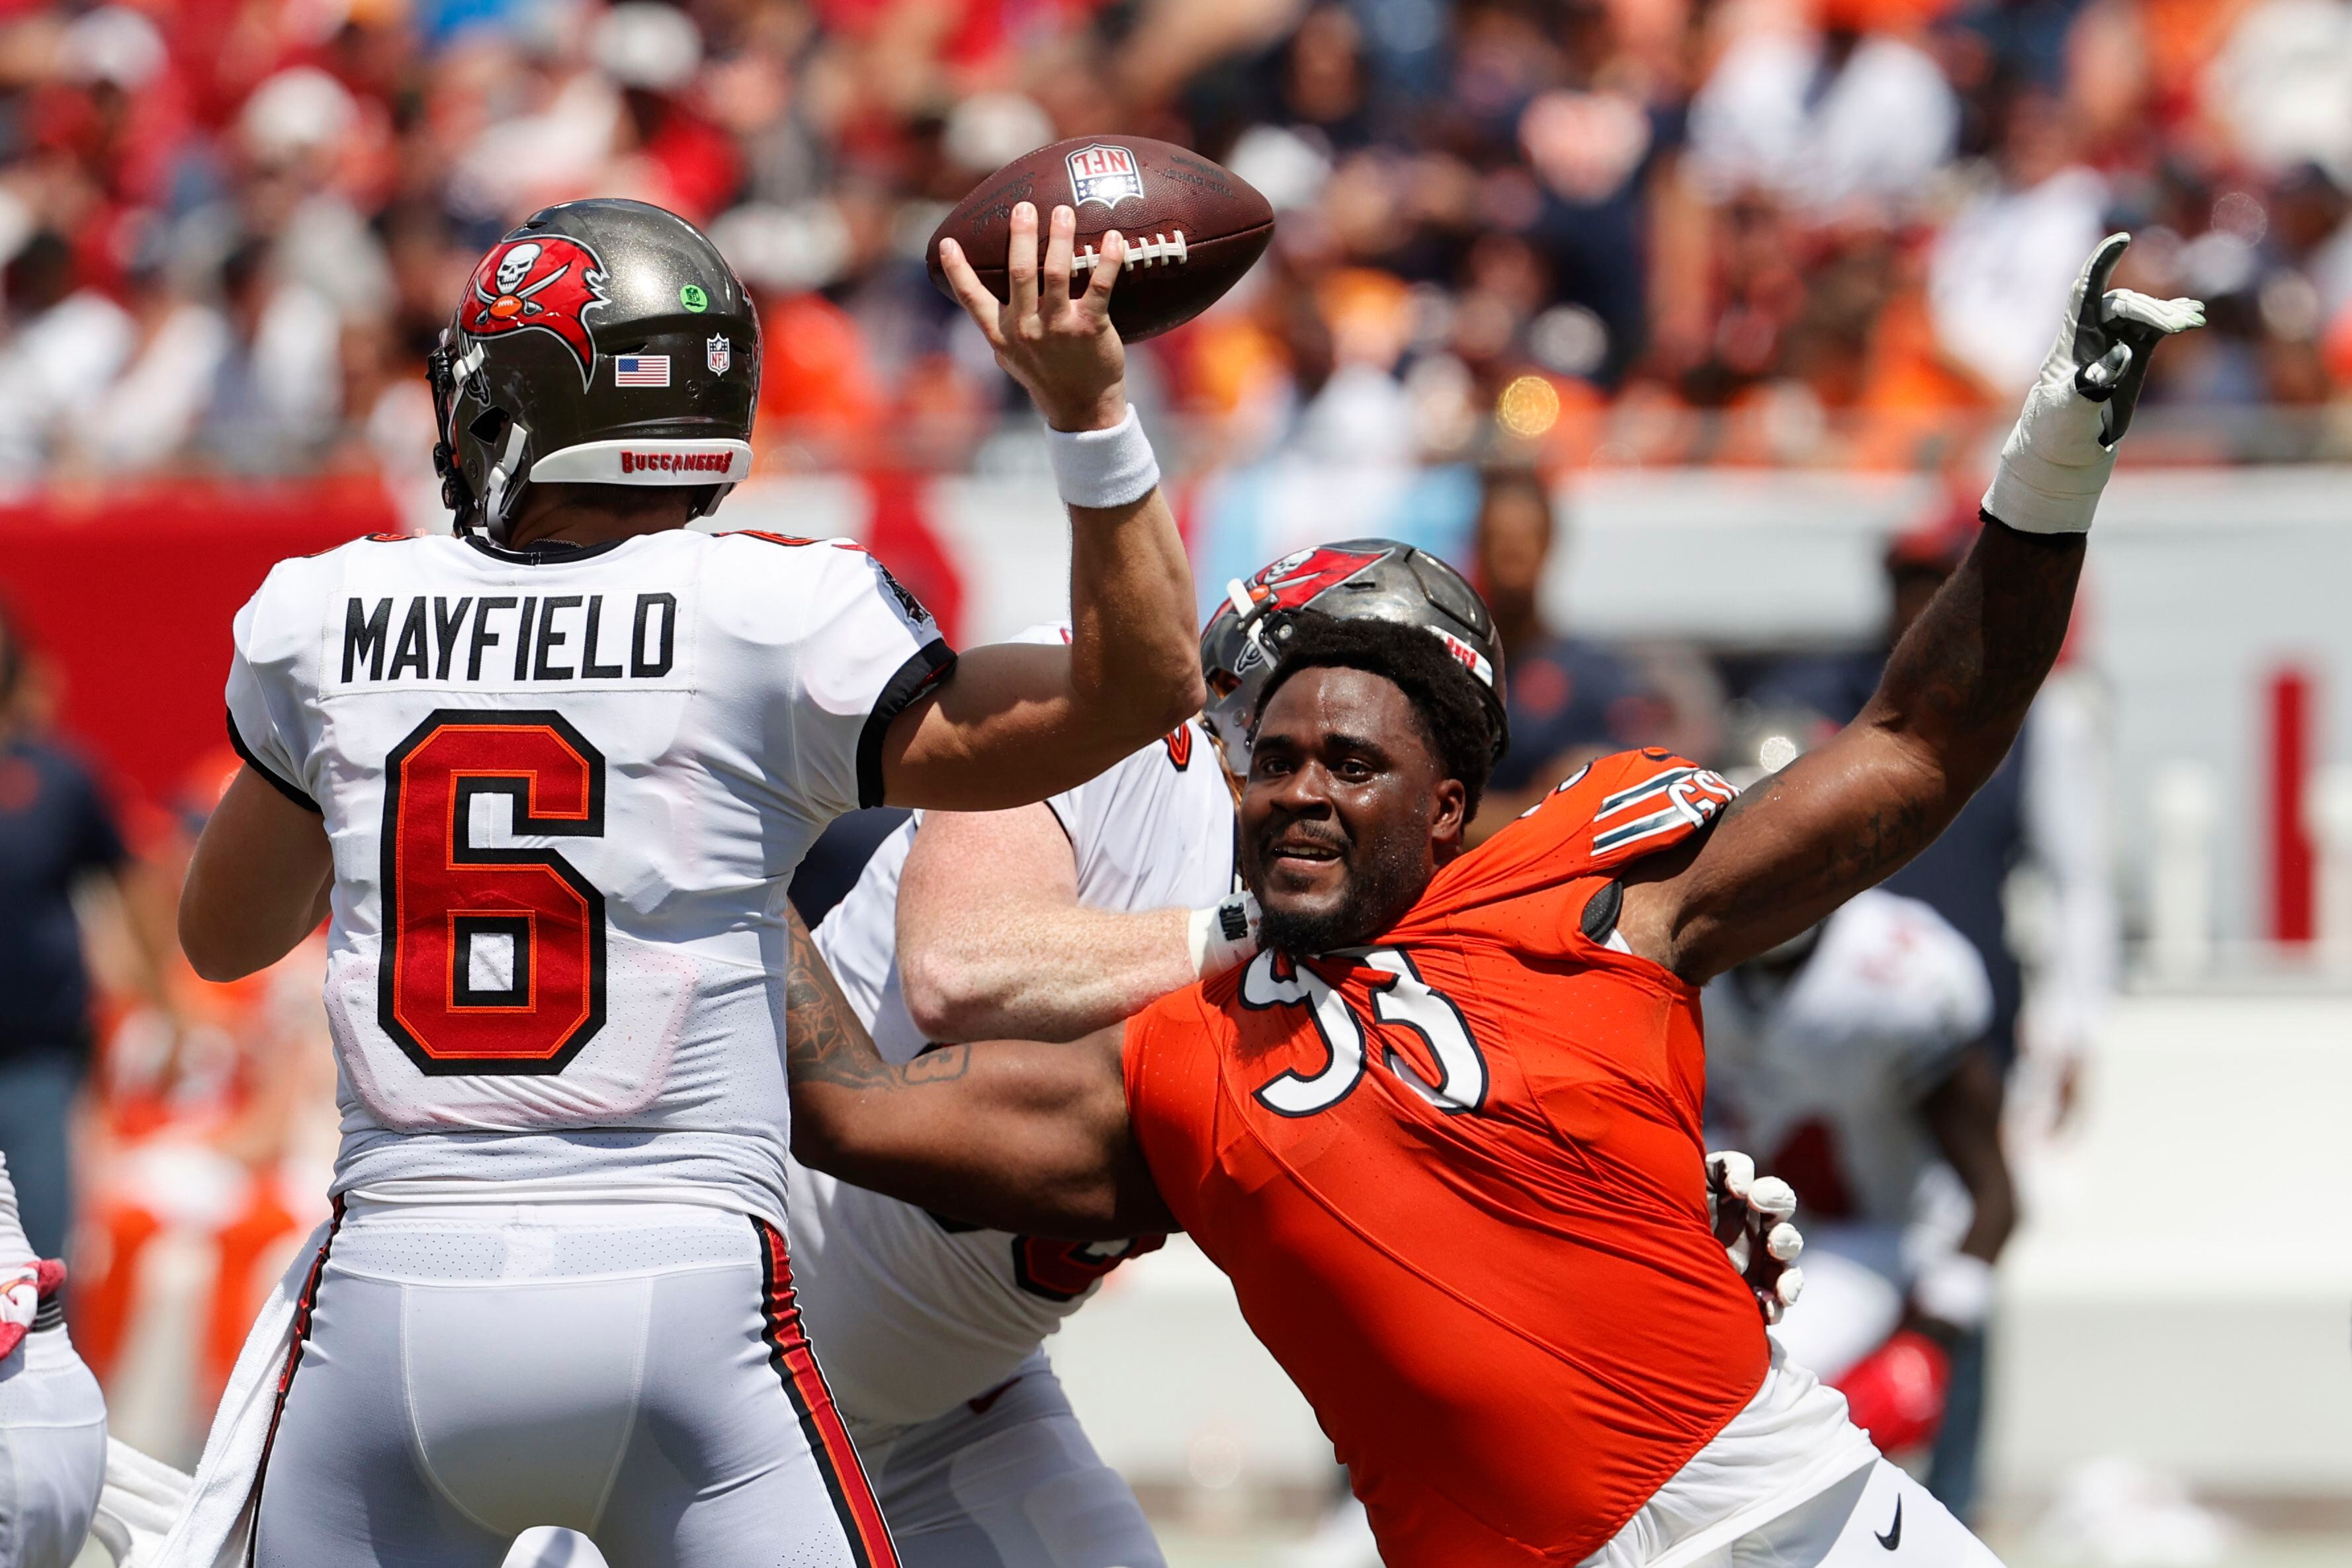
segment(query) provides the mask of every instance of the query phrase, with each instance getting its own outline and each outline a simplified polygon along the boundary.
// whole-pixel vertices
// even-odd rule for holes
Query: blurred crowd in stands
[[[2214,326],[2159,361],[2148,406],[2171,458],[2329,455],[2343,450],[2352,353],[2352,4],[2333,0],[131,0],[100,5],[0,0],[1,470],[12,484],[183,472],[418,471],[431,437],[420,364],[481,249],[538,205],[586,193],[643,195],[708,225],[761,298],[766,330],[764,436],[769,467],[958,468],[977,460],[1005,410],[1005,385],[923,270],[922,247],[940,214],[988,169],[1057,136],[1128,131],[1190,142],[1256,183],[1282,214],[1270,258],[1220,310],[1142,354],[1141,394],[1189,437],[1193,462],[1236,466],[1275,448],[1327,460],[1481,458],[1498,443],[1543,465],[1697,460],[1930,467],[1995,435],[2043,352],[2068,279],[2105,228],[2137,233],[2118,282],[2210,300]]]

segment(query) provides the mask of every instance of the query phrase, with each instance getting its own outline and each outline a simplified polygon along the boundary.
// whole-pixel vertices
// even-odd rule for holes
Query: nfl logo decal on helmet
[[[707,362],[709,369],[714,374],[725,374],[731,366],[731,346],[729,339],[723,335],[714,335],[707,342]]]
[[[1096,201],[1110,207],[1129,198],[1141,199],[1145,194],[1142,176],[1132,151],[1115,144],[1096,143],[1070,152],[1066,160],[1071,183],[1074,206]]]

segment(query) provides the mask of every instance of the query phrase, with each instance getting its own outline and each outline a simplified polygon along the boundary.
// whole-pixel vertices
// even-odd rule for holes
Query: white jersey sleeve
[[[715,578],[714,607],[740,620],[755,642],[783,635],[791,641],[795,681],[789,694],[790,756],[799,794],[828,816],[884,804],[880,749],[889,723],[950,671],[954,657],[928,613],[874,555],[849,540],[806,541],[763,532],[722,536],[803,553],[806,567],[793,583],[798,603],[776,603],[762,573]]]
[[[288,797],[316,813],[319,795],[307,772],[315,724],[303,694],[317,688],[309,662],[314,658],[319,638],[302,634],[299,606],[315,591],[311,580],[317,574],[309,558],[278,563],[234,619],[232,657],[226,689],[228,738],[237,755]]]
[[[1823,934],[1821,952],[1807,971],[1822,981],[1803,999],[1814,1027],[1862,1035],[1885,1055],[1898,1082],[1915,1095],[1924,1095],[1947,1078],[1961,1051],[1982,1038],[1991,1023],[1993,1003],[1989,974],[1974,946],[1941,915],[1925,902],[1874,889],[1842,909]]]

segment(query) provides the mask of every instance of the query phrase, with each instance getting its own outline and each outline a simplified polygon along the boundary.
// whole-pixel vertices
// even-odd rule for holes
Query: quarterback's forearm
[[[1071,681],[1075,707],[1087,726],[1112,736],[1102,768],[1170,731],[1201,710],[1207,699],[1198,644],[1197,611],[1187,554],[1164,492],[1156,486],[1137,502],[1107,510],[1072,505]]]

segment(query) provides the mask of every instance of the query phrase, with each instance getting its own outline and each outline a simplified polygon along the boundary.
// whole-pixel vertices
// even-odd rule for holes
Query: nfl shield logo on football
[[[1092,144],[1071,153],[1066,157],[1076,206],[1096,201],[1113,207],[1122,199],[1144,197],[1144,185],[1133,152],[1126,147],[1111,144]]]
[[[711,373],[724,374],[731,366],[731,347],[729,338],[723,335],[713,335],[707,342],[707,363]]]

